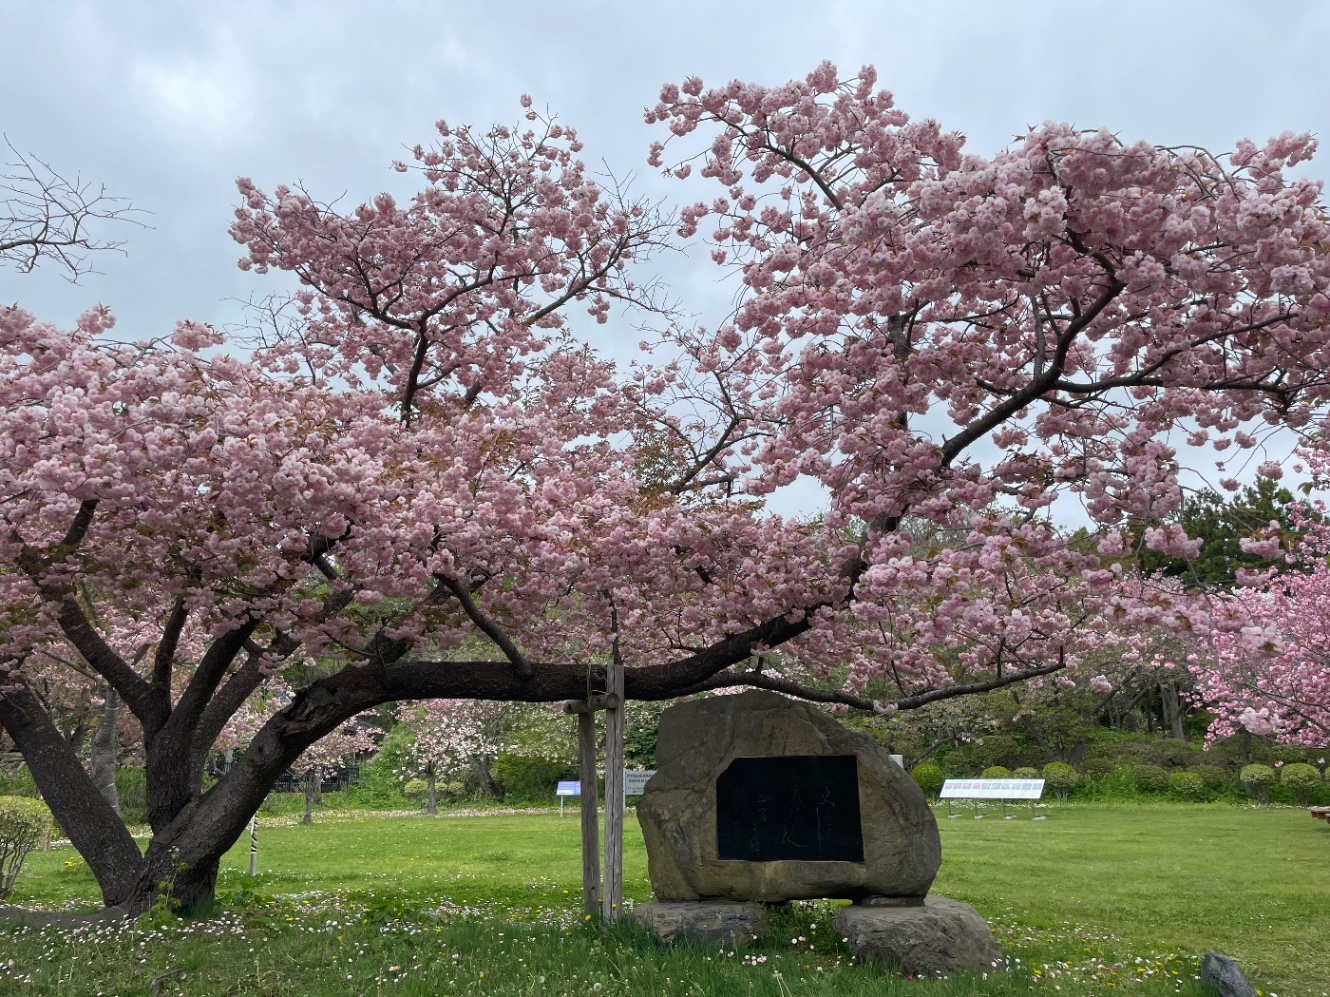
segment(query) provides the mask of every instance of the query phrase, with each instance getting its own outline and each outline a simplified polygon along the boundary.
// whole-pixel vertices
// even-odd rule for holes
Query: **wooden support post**
[[[608,667],[606,698],[615,702],[606,708],[605,793],[605,879],[602,897],[602,917],[607,924],[618,920],[622,907],[624,787],[623,783],[625,719],[624,706],[624,666],[620,658]]]
[[[257,812],[251,817],[250,836],[250,853],[249,874],[251,878],[257,876],[257,856],[258,852],[257,831]]]
[[[594,711],[585,711],[578,714],[579,772],[583,886],[583,909],[585,914],[596,916],[599,912],[600,896],[599,836],[597,806],[598,791],[596,768],[596,725]]]

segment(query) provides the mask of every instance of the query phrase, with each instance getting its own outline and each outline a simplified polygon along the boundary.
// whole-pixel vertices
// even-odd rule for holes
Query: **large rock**
[[[972,906],[933,894],[916,906],[854,905],[842,908],[835,916],[834,925],[858,961],[882,961],[911,976],[947,976],[959,970],[990,971],[1001,964],[1000,952],[989,926]]]
[[[636,808],[647,845],[650,881],[658,901],[688,901],[707,898],[771,902],[810,898],[924,897],[939,868],[941,848],[936,822],[920,788],[869,735],[847,729],[813,706],[762,690],[677,704],[662,714],[656,751],[657,768]],[[737,759],[783,758],[789,756],[841,756],[837,763],[849,762],[849,792],[853,795],[856,776],[862,854],[858,860],[800,860],[752,861],[719,855],[716,782]],[[778,800],[770,816],[763,810],[761,818],[777,824],[790,806]],[[752,762],[740,762],[725,784],[732,788],[742,781],[735,775],[752,772]],[[844,817],[849,808],[842,805],[836,813]],[[836,802],[845,802],[843,785]],[[806,757],[789,763],[797,767]]]
[[[721,900],[671,903],[654,902],[642,903],[633,908],[632,917],[642,926],[653,932],[667,945],[680,935],[706,942],[730,942],[737,945],[745,945],[765,937],[768,931],[766,910],[760,904]]]
[[[1202,989],[1219,997],[1257,997],[1257,992],[1240,967],[1236,960],[1213,951],[1209,951],[1205,955],[1200,966],[1200,978]]]

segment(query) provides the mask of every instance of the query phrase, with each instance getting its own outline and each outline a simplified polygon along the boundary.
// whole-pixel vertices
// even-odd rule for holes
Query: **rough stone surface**
[[[1200,970],[1202,988],[1221,997],[1257,997],[1257,992],[1235,960],[1210,950],[1203,958]]]
[[[847,729],[812,706],[765,690],[680,703],[662,714],[656,751],[656,770],[636,808],[647,845],[650,881],[658,901],[689,901],[707,898],[771,902],[811,898],[924,897],[940,866],[941,846],[936,822],[920,788],[871,736]],[[864,849],[864,862],[787,860],[763,862],[718,859],[716,780],[734,758],[797,755],[850,755],[857,756],[859,799]]]
[[[858,904],[841,908],[833,923],[858,961],[881,960],[912,976],[947,976],[959,970],[990,971],[1001,963],[1001,955],[990,928],[972,906],[940,896],[930,895],[918,906],[866,906]]]
[[[766,911],[760,904],[721,900],[669,903],[652,902],[636,905],[631,914],[640,925],[652,931],[668,945],[680,934],[705,942],[732,941],[738,944],[748,944],[767,935],[768,927]]]

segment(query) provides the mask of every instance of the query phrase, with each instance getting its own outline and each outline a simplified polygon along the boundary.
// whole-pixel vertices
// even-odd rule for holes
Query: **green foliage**
[[[1276,771],[1273,767],[1258,763],[1254,763],[1243,767],[1240,773],[1240,780],[1249,796],[1257,799],[1263,803],[1269,802],[1269,787],[1276,781],[1277,775]]]
[[[1075,768],[1067,763],[1059,762],[1050,762],[1044,766],[1042,775],[1047,785],[1054,790],[1059,799],[1065,799],[1070,791],[1076,786],[1079,781],[1080,777]]]
[[[981,774],[981,778],[1011,778],[1011,771],[1007,768],[1000,765],[994,765],[985,768]]]
[[[52,829],[52,817],[45,803],[28,797],[14,796],[0,796],[0,902],[6,901],[12,891],[27,854],[46,840]]]
[[[426,796],[428,792],[428,781],[421,779],[412,779],[407,781],[403,788],[403,794],[416,802],[422,801]]]
[[[346,805],[379,809],[401,809],[411,805],[411,801],[402,791],[405,781],[398,771],[406,765],[406,753],[411,743],[412,732],[404,725],[399,724],[393,727],[381,741],[377,753],[361,765],[357,782],[341,794]]]
[[[1107,777],[1113,773],[1115,767],[1112,759],[1101,757],[1091,757],[1082,762],[1081,771],[1083,775],[1098,779]]]
[[[121,815],[126,824],[143,824],[147,822],[146,781],[146,774],[143,769],[133,768],[118,768],[115,775],[115,780]]]
[[[1198,764],[1190,770],[1201,777],[1206,788],[1213,790],[1221,789],[1229,785],[1232,781],[1232,775],[1229,770],[1221,766],[1210,764]]]
[[[1255,763],[1243,767],[1240,773],[1240,779],[1245,785],[1258,786],[1267,786],[1276,780],[1277,774],[1275,769],[1267,765]]]
[[[1284,766],[1280,772],[1280,782],[1291,792],[1301,805],[1307,805],[1313,792],[1322,785],[1321,773],[1314,766],[1304,763],[1293,763]]]
[[[576,766],[560,760],[526,756],[508,752],[499,753],[492,767],[492,775],[505,788],[505,801],[510,802],[548,802],[554,799],[558,780],[575,778]]]
[[[626,709],[624,749],[626,766],[630,768],[655,769],[655,751],[661,713],[671,704],[667,702],[629,701]]]
[[[930,763],[923,763],[914,766],[910,771],[911,776],[927,796],[934,796],[940,791],[945,780],[943,772],[937,765]]]
[[[1169,775],[1166,770],[1156,765],[1147,763],[1136,766],[1133,771],[1133,780],[1137,788],[1144,792],[1160,792],[1166,790],[1169,785]]]
[[[0,796],[10,796],[37,797],[35,782],[29,770],[26,765],[21,765],[14,769],[0,766]]]
[[[1236,572],[1239,568],[1260,570],[1274,565],[1269,559],[1241,551],[1241,541],[1274,520],[1281,525],[1286,548],[1297,534],[1288,507],[1294,500],[1293,495],[1270,479],[1263,478],[1228,499],[1211,490],[1204,490],[1191,496],[1184,502],[1177,519],[1190,537],[1204,539],[1198,557],[1190,562],[1145,549],[1143,544],[1138,545],[1137,561],[1143,569],[1181,578],[1184,583],[1213,588],[1231,589],[1236,583]]]
[[[1205,790],[1206,786],[1203,778],[1200,774],[1189,771],[1175,771],[1170,774],[1168,782],[1169,790],[1175,795],[1185,799],[1198,799]]]
[[[1022,766],[1013,770],[1012,774],[1014,778],[1023,779],[1030,779],[1039,778],[1040,774],[1039,770],[1035,768],[1027,766]]]

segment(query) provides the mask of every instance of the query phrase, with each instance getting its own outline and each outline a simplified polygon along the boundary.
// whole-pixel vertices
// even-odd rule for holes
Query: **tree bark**
[[[117,693],[107,685],[103,685],[104,700],[98,727],[90,744],[90,777],[100,793],[118,816],[120,812],[115,777],[118,758],[118,723],[123,707],[123,702]]]

